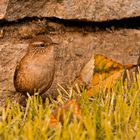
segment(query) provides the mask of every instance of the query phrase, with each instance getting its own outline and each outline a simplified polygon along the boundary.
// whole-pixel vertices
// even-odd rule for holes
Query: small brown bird
[[[14,78],[14,85],[16,89],[16,91],[21,93],[26,94],[27,92],[31,95],[32,95],[36,92],[40,92],[38,93],[41,94],[48,90],[50,87],[52,83],[54,75],[55,68],[54,51],[54,44],[50,38],[42,36],[38,36],[31,41],[28,47],[27,53],[26,54],[21,60],[17,66],[15,71]]]

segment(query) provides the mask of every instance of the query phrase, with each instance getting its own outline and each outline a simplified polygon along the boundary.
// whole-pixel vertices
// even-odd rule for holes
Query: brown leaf
[[[70,120],[72,120],[74,116],[79,120],[81,120],[81,117],[80,106],[78,102],[79,101],[75,99],[71,99],[73,100],[70,100],[62,106],[59,107],[52,113],[51,118],[51,126],[56,126],[58,123],[59,122],[63,123],[64,121],[64,115],[66,112],[70,112]],[[57,120],[58,112],[60,116],[59,119],[60,120]]]

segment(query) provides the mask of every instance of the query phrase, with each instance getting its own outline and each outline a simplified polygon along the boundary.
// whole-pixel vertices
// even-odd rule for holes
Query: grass
[[[76,116],[70,124],[69,121],[70,117],[69,112],[64,112],[64,121],[62,125],[60,122],[54,127],[50,125],[51,112],[57,107],[57,102],[64,102],[61,95],[56,103],[55,101],[50,105],[47,99],[45,103],[42,103],[41,97],[37,96],[29,97],[27,101],[27,105],[25,109],[18,104],[13,104],[7,99],[5,103],[5,107],[0,107],[0,140],[16,140],[20,139],[31,140],[76,140],[93,140],[95,139],[100,140],[104,139],[109,140],[116,140],[121,139],[123,140],[140,139],[140,74],[138,74],[138,81],[134,80],[130,87],[128,82],[123,83],[122,80],[119,80],[116,85],[111,89],[113,90],[106,92],[108,93],[101,92],[95,95],[94,97],[90,98],[86,95],[86,91],[81,92],[80,105],[82,117],[82,120],[77,120]],[[66,94],[72,98],[72,94],[65,91]],[[59,119],[59,114],[57,118]]]

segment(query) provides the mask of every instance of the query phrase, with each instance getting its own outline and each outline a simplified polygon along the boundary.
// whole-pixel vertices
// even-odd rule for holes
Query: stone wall
[[[54,97],[57,93],[57,85],[59,84],[66,88],[69,83],[74,81],[77,76],[79,75],[80,71],[90,58],[93,53],[98,53],[106,55],[114,60],[123,64],[129,64],[127,63],[137,64],[137,60],[139,56],[140,46],[140,24],[134,24],[139,21],[139,17],[133,18],[136,16],[140,16],[140,2],[137,0],[123,0],[125,1],[117,0],[114,1],[110,0],[101,0],[97,2],[93,0],[83,0],[79,1],[75,0],[53,0],[42,0],[38,1],[32,0],[2,0],[0,3],[0,20],[3,22],[0,22],[0,98],[1,104],[7,96],[13,101],[17,100],[18,92],[17,94],[13,85],[13,76],[16,65],[19,60],[23,57],[26,52],[27,47],[30,40],[36,36],[41,34],[45,36],[49,36],[53,41],[59,44],[55,46],[55,69],[56,69],[53,83],[51,87],[45,94],[49,94]],[[112,19],[118,19],[118,22],[114,24],[115,21],[112,21]],[[127,18],[127,21],[120,19],[124,19]],[[21,19],[26,16],[28,18]],[[125,21],[125,24],[122,23]]]

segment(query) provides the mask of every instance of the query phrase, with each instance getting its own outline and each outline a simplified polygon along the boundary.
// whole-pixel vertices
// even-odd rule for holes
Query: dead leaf
[[[64,119],[64,114],[67,112],[71,113],[70,114],[70,118],[68,119],[72,120],[73,118],[74,117],[75,117],[79,120],[81,120],[81,117],[80,106],[78,102],[79,101],[75,99],[71,99],[73,100],[70,100],[66,103],[63,105],[59,107],[52,113],[51,118],[51,122],[50,120],[51,126],[55,126],[59,123],[57,122],[61,122],[63,125]],[[57,116],[59,115],[59,120],[57,120]]]
[[[79,77],[75,80],[74,84],[82,86],[86,85],[87,87],[87,92],[88,96],[93,96],[95,92],[99,92],[100,90],[104,91],[109,90],[114,86],[117,81],[121,76],[125,70],[129,70],[137,66],[132,64],[126,65],[124,65],[117,62],[109,58],[99,54],[95,54],[97,55],[93,55],[89,61],[84,67],[81,72]],[[56,125],[59,122],[63,123],[64,121],[64,112],[69,111],[67,112],[71,112],[71,117],[76,116],[77,119],[82,120],[82,118],[78,101],[79,100],[73,99],[71,100],[70,100],[62,106],[60,107],[58,107],[57,111],[56,109],[52,115],[51,119],[51,123],[52,125]],[[56,119],[59,112],[60,114],[60,119],[58,120]]]
[[[94,54],[89,61],[87,63],[82,69],[79,76],[78,76],[74,82],[73,86],[74,84],[74,88],[75,86],[77,90],[77,85],[81,86],[85,85],[85,86],[90,84],[90,82],[91,82],[94,71],[95,63]]]
[[[116,82],[118,78],[122,75],[124,71],[128,69],[129,70],[136,66],[132,64],[124,65],[119,63],[111,59],[100,54],[97,54],[93,55],[89,62],[88,62],[82,70],[79,77],[76,80],[74,84],[76,85],[77,83],[80,87],[85,85],[88,90],[87,92],[88,96],[92,96],[94,94],[92,93],[99,92],[100,90],[104,91],[108,89],[111,89]]]
[[[92,79],[88,87],[88,91],[87,92],[88,96],[93,96],[94,92],[104,91],[109,90],[114,86],[117,81],[121,76],[124,72],[124,71],[128,69],[128,70],[133,68],[134,67],[136,66],[132,64],[124,65],[119,63],[111,59],[99,54],[94,55],[95,63],[94,73],[92,77]]]

